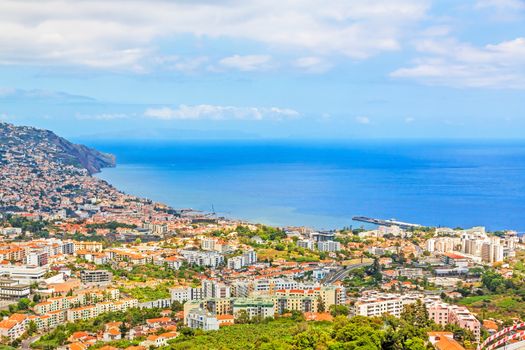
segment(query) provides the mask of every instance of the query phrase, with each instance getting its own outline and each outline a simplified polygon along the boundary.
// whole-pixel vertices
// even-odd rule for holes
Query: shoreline
[[[521,219],[507,213],[518,213],[524,205],[518,188],[511,192],[502,188],[505,184],[499,179],[510,174],[519,179],[523,173],[521,164],[507,163],[523,152],[503,147],[489,148],[489,157],[478,157],[485,149],[447,147],[447,153],[431,148],[427,156],[425,149],[409,150],[376,149],[366,159],[361,156],[370,150],[366,147],[353,150],[334,148],[320,149],[316,146],[309,162],[304,161],[310,150],[271,144],[263,149],[268,152],[261,158],[261,147],[226,143],[222,146],[179,142],[176,148],[173,143],[156,143],[153,148],[131,144],[89,144],[100,150],[116,154],[118,159],[117,168],[104,168],[96,177],[107,181],[123,192],[155,200],[173,207],[189,207],[210,212],[213,205],[219,215],[233,219],[282,227],[291,226],[304,226],[319,229],[338,229],[351,226],[359,227],[363,224],[350,220],[354,216],[362,215],[384,219],[394,219],[436,227],[468,227],[484,225],[489,231],[506,230],[525,231]],[[346,157],[340,163],[333,163],[339,155]],[[408,162],[400,163],[404,157],[411,157]],[[326,162],[318,163],[326,153]],[[503,158],[494,159],[497,151]]]

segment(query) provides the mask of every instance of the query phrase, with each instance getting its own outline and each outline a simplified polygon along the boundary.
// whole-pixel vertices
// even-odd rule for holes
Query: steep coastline
[[[84,168],[91,174],[98,173],[102,168],[115,167],[116,163],[116,158],[114,155],[101,152],[83,145],[75,144],[57,135],[52,131],[25,126],[17,126],[6,123],[0,123],[0,147],[5,148],[16,146],[38,147],[48,150],[50,155],[52,155],[56,160],[66,164],[70,164],[80,168]]]

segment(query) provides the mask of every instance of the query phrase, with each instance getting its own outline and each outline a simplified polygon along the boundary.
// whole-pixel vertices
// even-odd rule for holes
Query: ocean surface
[[[485,226],[491,230],[512,229],[525,232],[525,142],[437,141],[386,141],[318,142],[238,141],[123,142],[81,141],[87,145],[117,155],[117,168],[105,169],[98,175],[125,192],[166,203],[176,208],[192,208],[207,211],[214,210],[223,216],[276,225],[305,225],[320,229],[363,226],[350,218],[357,215],[387,219],[391,218],[426,225],[457,227]]]

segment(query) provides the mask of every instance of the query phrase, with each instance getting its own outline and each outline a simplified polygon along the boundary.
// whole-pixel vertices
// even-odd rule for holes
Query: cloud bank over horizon
[[[261,0],[194,1],[130,0],[123,5],[122,0],[33,0],[27,1],[5,0],[0,3],[0,94],[2,120],[58,127],[71,134],[77,133],[74,127],[63,125],[67,120],[81,123],[86,131],[132,125],[138,129],[168,124],[218,132],[226,127],[256,135],[271,135],[277,124],[283,137],[454,137],[460,135],[454,126],[468,126],[464,137],[514,137],[518,128],[525,127],[525,108],[522,102],[525,95],[525,0],[468,0],[463,2],[427,0],[336,0],[328,4],[320,0],[291,1]]]

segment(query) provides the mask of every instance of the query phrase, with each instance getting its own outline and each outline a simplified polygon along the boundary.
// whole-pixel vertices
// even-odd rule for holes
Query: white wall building
[[[185,319],[185,322],[188,327],[195,329],[202,329],[206,331],[213,330],[219,330],[219,324],[216,316],[211,314],[207,312],[203,309],[197,309],[197,308],[189,311]]]

